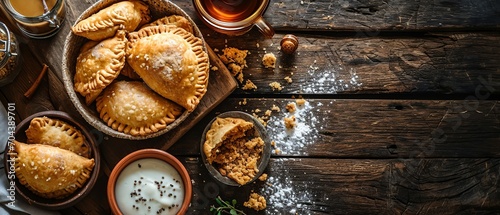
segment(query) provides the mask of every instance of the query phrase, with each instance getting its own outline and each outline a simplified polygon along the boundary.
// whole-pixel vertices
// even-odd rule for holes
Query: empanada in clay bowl
[[[194,110],[203,96],[206,92],[209,73],[209,59],[207,54],[203,49],[203,43],[201,39],[181,28],[170,25],[160,25],[143,28],[137,32],[133,32],[129,34],[129,42],[127,48],[127,61],[130,65],[151,89],[162,96],[179,104],[190,112]]]
[[[145,136],[166,129],[168,125],[175,121],[184,111],[182,107],[160,96],[153,91],[142,82],[134,81],[119,81],[113,83],[103,91],[102,95],[97,98],[96,102],[96,106],[102,120],[110,127],[120,132],[134,136]]]
[[[56,199],[63,198],[71,194],[84,185],[90,176],[94,165],[94,159],[85,158],[70,151],[49,145],[37,144],[26,144],[18,141],[14,141],[14,149],[16,153],[11,153],[11,158],[15,159],[15,173],[20,183],[39,196],[46,198],[54,198]]]
[[[30,144],[40,144],[49,145],[57,147],[71,151],[83,157],[90,158],[90,148],[86,145],[84,136],[79,130],[63,121],[62,120],[49,118],[44,116],[45,117],[36,117],[32,119],[28,128],[26,131],[27,143]]]
[[[120,29],[128,31],[133,31],[138,27],[150,21],[149,8],[143,1],[131,0],[129,1],[122,1],[111,5],[102,9],[96,13],[74,25],[71,29],[73,33],[91,40],[98,41],[114,36],[116,32]]]
[[[90,41],[83,45],[81,52],[77,58],[76,67],[76,72],[74,76],[74,89],[84,97],[87,105],[91,104],[103,90],[107,86],[119,75],[125,64],[126,45],[127,43],[126,32],[120,29],[115,36],[98,43],[94,41]]]
[[[141,27],[142,28],[153,26],[166,25],[172,25],[183,29],[191,33],[193,33],[193,27],[189,21],[185,17],[178,15],[169,15],[171,16],[166,16],[162,18],[156,20],[152,22]]]

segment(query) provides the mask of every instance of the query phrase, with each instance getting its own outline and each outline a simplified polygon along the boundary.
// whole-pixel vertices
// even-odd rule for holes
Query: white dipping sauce
[[[174,167],[162,160],[153,158],[145,158],[133,162],[123,169],[116,182],[115,191],[116,200],[119,208],[123,214],[176,214],[181,207],[184,199],[184,187],[181,176]]]

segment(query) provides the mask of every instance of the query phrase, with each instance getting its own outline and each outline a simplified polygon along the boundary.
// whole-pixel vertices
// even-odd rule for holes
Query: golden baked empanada
[[[222,143],[226,141],[230,142],[245,136],[247,131],[251,130],[254,126],[253,123],[244,120],[239,118],[230,118],[232,117],[225,118],[221,118],[217,117],[212,124],[209,130],[207,131],[204,144],[203,145],[203,150],[210,165],[216,158],[216,150],[220,147]]]
[[[127,40],[125,31],[121,30],[112,38],[106,39],[90,48],[90,45],[84,45],[82,51],[77,58],[76,67],[76,72],[74,76],[74,86],[75,90],[85,97],[86,103],[88,105],[92,103],[107,85],[109,85],[120,73],[125,63],[125,51]],[[95,43],[93,40],[88,43]]]
[[[189,20],[182,16],[176,15],[169,15],[171,16],[166,16],[162,18],[156,20],[152,22],[141,27],[142,28],[148,27],[150,26],[169,25],[173,25],[183,29],[191,33],[193,33],[193,27]]]
[[[10,153],[11,157],[15,160],[15,172],[20,183],[38,195],[47,198],[63,198],[73,193],[74,191],[83,186],[90,177],[94,164],[94,159],[85,158],[70,151],[49,145],[37,144],[25,144],[14,140],[14,149],[16,153]]]
[[[125,62],[125,64],[120,73],[121,74],[133,80],[141,80],[140,76],[139,76],[127,62]]]
[[[187,109],[189,111],[193,111],[205,93],[207,88],[209,61],[208,56],[203,49],[203,44],[201,39],[186,31],[181,28],[169,25],[162,25],[143,28],[137,32],[133,32],[129,34],[129,42],[127,48],[127,61],[136,72],[150,88],[162,96],[173,101]]]
[[[88,158],[90,157],[90,152],[89,148],[85,143],[85,138],[79,130],[65,122],[57,119],[53,119],[46,117],[36,117],[31,120],[29,127],[26,131],[27,141],[28,144],[41,144],[50,145],[71,151],[81,156]]]
[[[173,122],[183,112],[183,108],[173,102],[161,97],[149,88],[143,82],[133,81],[129,82],[125,81],[119,81],[113,83],[103,91],[102,95],[97,98],[96,102],[96,106],[101,118],[112,128],[118,131],[135,136],[143,136],[154,133],[166,128],[166,126]]]
[[[79,22],[70,29],[77,35],[85,37],[91,40],[99,41],[114,36],[118,29],[123,29],[127,31],[133,31],[139,26],[144,24],[150,21],[149,10],[148,6],[143,1],[132,0],[128,1],[122,1],[111,5],[105,8],[85,19]]]

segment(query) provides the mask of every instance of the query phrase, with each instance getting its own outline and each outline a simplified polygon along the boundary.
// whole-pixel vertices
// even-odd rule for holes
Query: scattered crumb
[[[242,70],[243,70],[242,66],[239,65],[235,63],[229,63],[227,66],[227,67],[233,76],[235,76],[239,74],[241,74]]]
[[[261,110],[257,108],[258,109],[253,110],[253,112],[258,113],[262,112],[261,111]]]
[[[272,139],[271,144],[274,148],[276,146],[276,142],[273,140]]]
[[[274,54],[272,53],[268,53],[264,55],[262,59],[262,63],[265,67],[266,68],[275,68],[276,60],[276,58]]]
[[[292,78],[291,78],[288,76],[287,75],[284,79],[288,84],[289,82],[289,84],[293,82]]]
[[[305,104],[306,100],[302,98],[296,100],[297,105],[301,106]]]
[[[242,102],[241,100],[239,103],[240,107],[242,105],[246,105],[247,103],[247,101],[245,97]]]
[[[296,108],[296,107],[295,103],[288,103],[286,106],[287,111],[292,113],[295,112]]]
[[[268,177],[269,176],[265,173],[263,173],[258,179],[261,181],[266,181]]]
[[[291,117],[285,117],[284,119],[285,127],[288,129],[293,129],[296,125],[296,120],[295,116],[292,115]]]
[[[219,52],[219,49],[215,48],[214,49],[213,48],[214,52]]]
[[[240,50],[236,48],[232,47],[227,47],[229,48],[225,48],[222,50],[223,54],[219,56],[222,62],[226,64],[233,63],[235,63],[243,67],[247,67],[246,61],[245,58],[247,57],[248,51],[249,50]]]
[[[264,114],[264,115],[269,117],[270,116],[271,116],[272,111],[270,110],[266,110]]]
[[[211,70],[213,71],[217,71],[220,69],[216,66],[211,66]]]
[[[273,91],[277,90],[280,91],[282,90],[282,87],[280,83],[276,82],[273,82],[268,85],[272,88]]]
[[[258,43],[256,43],[256,47],[259,48],[260,46],[260,44]]]
[[[253,90],[251,89],[256,90],[257,88],[257,87],[251,80],[247,80],[245,84],[242,88],[244,90]]]
[[[251,193],[248,201],[247,201],[242,204],[246,207],[251,208],[257,211],[262,210],[266,208],[266,199],[262,196],[256,193]]]
[[[244,77],[243,73],[240,72],[236,77],[236,79],[240,82],[238,83],[243,83],[244,79]]]
[[[277,106],[273,104],[273,107],[270,109],[273,111],[280,112],[280,108]]]
[[[275,151],[275,154],[280,154],[282,152],[280,151],[282,150],[278,149],[273,150]]]

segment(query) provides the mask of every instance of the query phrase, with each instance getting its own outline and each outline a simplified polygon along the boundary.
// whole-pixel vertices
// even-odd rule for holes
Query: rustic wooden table
[[[255,83],[258,90],[246,91],[238,88],[198,122],[181,138],[167,150],[185,164],[192,178],[194,191],[189,214],[208,214],[218,195],[227,200],[235,199],[248,214],[258,214],[241,205],[253,190],[267,198],[267,209],[259,214],[488,214],[500,211],[500,51],[500,1],[420,1],[290,0],[272,1],[264,17],[278,32],[272,39],[266,39],[255,30],[238,37],[228,37],[208,30],[195,15],[191,1],[173,0],[199,24],[207,42],[212,48],[220,50],[227,46],[251,51],[244,72],[245,77]],[[237,188],[218,183],[210,177],[200,158],[199,141],[203,129],[216,114],[227,111],[238,110],[261,116],[275,104],[281,112],[272,112],[267,128],[280,153],[273,153],[267,170],[268,180]],[[1,103],[13,102],[16,106],[17,122],[36,112],[55,109],[65,111],[84,122],[69,100],[63,87],[61,63],[64,40],[76,18],[96,0],[77,1],[67,0],[67,19],[61,31],[53,38],[42,40],[27,39],[20,35],[23,63],[21,72],[14,83],[0,88]],[[98,135],[102,159],[102,172],[91,194],[75,206],[60,212],[67,214],[110,214],[106,194],[107,178],[114,165],[128,153],[141,148],[162,148],[165,136],[146,141],[129,141]],[[283,118],[289,114],[284,107],[301,95],[308,103],[296,111],[298,126],[292,131],[285,131]],[[285,56],[278,49],[282,36],[289,33],[298,35],[300,47],[293,56]],[[43,62],[51,67],[36,93],[29,100],[23,96],[41,70]],[[270,51],[278,57],[276,69],[265,69],[261,63],[262,56]],[[283,85],[282,91],[273,91],[269,84],[275,81]],[[283,79],[288,75],[293,83],[288,83]],[[7,23],[6,17],[2,15],[1,20]]]

